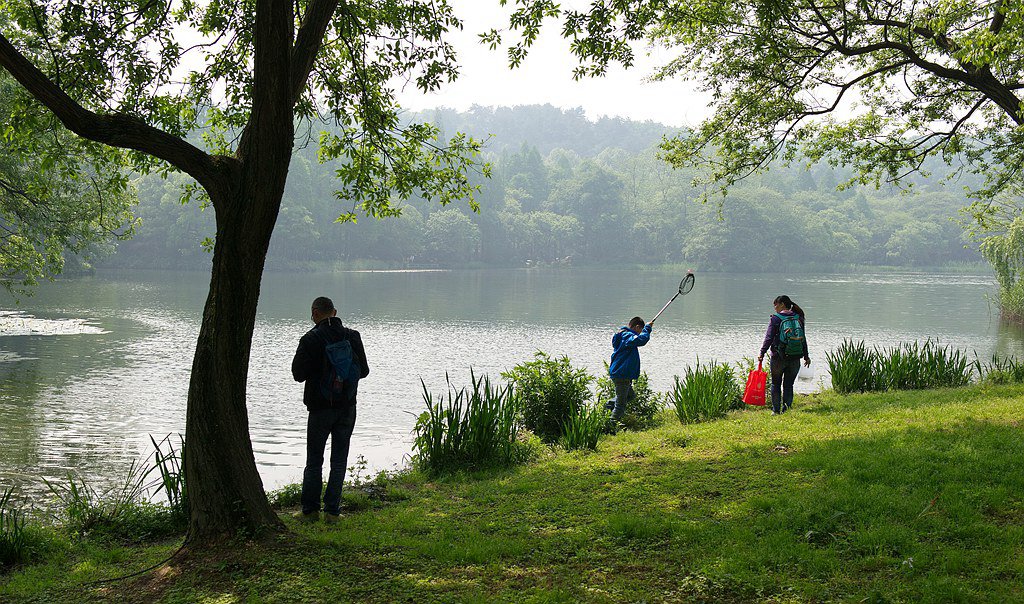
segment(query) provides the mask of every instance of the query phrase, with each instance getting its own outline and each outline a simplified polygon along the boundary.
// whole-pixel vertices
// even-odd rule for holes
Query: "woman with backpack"
[[[761,364],[765,353],[770,347],[772,356],[770,366],[772,376],[771,393],[773,414],[780,414],[790,409],[794,396],[793,385],[798,373],[801,358],[808,367],[810,360],[805,333],[805,312],[785,294],[774,298],[774,310],[757,360]]]

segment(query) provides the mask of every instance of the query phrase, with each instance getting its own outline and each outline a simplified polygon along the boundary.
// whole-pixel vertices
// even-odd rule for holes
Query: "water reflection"
[[[267,488],[299,480],[304,453],[305,410],[301,403],[301,385],[292,381],[289,364],[299,337],[309,328],[309,301],[320,293],[332,296],[345,323],[361,331],[371,366],[371,376],[360,385],[360,407],[351,455],[364,454],[373,469],[401,464],[409,451],[410,431],[422,406],[420,379],[435,393],[444,390],[446,373],[457,386],[469,382],[469,369],[494,377],[542,349],[599,374],[609,355],[611,334],[632,315],[652,316],[674,292],[680,276],[669,272],[508,270],[504,271],[368,272],[329,274],[268,274],[264,279],[250,366],[248,406],[254,451]],[[101,483],[119,478],[132,460],[149,454],[149,436],[183,431],[189,371],[208,281],[206,273],[130,272],[45,284],[19,307],[0,300],[0,321],[13,318],[49,332],[0,331],[0,486],[14,483],[24,492],[41,492],[43,479],[59,479],[69,470]],[[992,278],[887,273],[855,276],[753,275],[699,275],[696,289],[677,300],[661,318],[641,358],[655,388],[665,391],[688,364],[715,359],[731,362],[757,354],[775,295],[786,293],[807,310],[810,351],[817,360],[847,336],[880,345],[931,338],[989,357],[992,352],[1021,355],[1024,331],[1001,323],[987,300],[997,291]]]

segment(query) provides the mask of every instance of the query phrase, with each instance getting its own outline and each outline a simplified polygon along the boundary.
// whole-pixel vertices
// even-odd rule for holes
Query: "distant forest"
[[[700,270],[785,270],[860,265],[926,267],[983,262],[954,219],[967,201],[959,184],[941,182],[941,165],[932,179],[917,179],[911,192],[858,186],[836,191],[849,174],[826,164],[778,166],[737,186],[722,202],[698,203],[690,172],[672,169],[657,158],[658,142],[673,129],[660,124],[619,119],[587,120],[581,110],[566,111],[546,105],[508,108],[474,108],[465,112],[439,110],[415,117],[436,122],[447,136],[460,132],[488,140],[484,160],[493,165],[493,178],[478,176],[480,213],[474,213],[465,202],[446,206],[415,199],[403,208],[402,217],[379,220],[362,216],[356,224],[338,224],[334,219],[350,209],[332,195],[338,186],[331,166],[318,163],[314,147],[296,150],[268,262],[269,268],[399,266],[420,267],[594,265],[629,266],[683,263]],[[150,268],[201,268],[211,261],[200,242],[214,234],[213,216],[194,201],[183,208],[180,201],[187,178],[144,176],[138,182],[140,224],[133,239],[121,243],[98,266]]]

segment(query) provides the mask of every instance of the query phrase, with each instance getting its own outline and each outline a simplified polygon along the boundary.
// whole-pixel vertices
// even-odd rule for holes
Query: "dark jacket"
[[[332,403],[321,394],[319,382],[322,375],[327,369],[327,361],[325,351],[326,344],[325,340],[333,342],[346,337],[352,345],[354,359],[360,367],[360,378],[364,378],[370,373],[362,341],[358,331],[344,327],[340,319],[334,316],[323,320],[301,338],[292,363],[292,375],[297,382],[305,382],[303,397],[303,401],[309,410],[323,409],[332,407]],[[352,390],[347,401],[343,403],[334,402],[333,406],[346,406],[356,404],[358,382],[352,385]]]
[[[638,347],[648,343],[651,332],[651,325],[647,323],[638,335],[626,326],[621,327],[619,332],[613,335],[612,341],[613,351],[609,368],[609,376],[614,379],[637,379],[640,374],[640,358]]]
[[[773,356],[779,356],[781,347],[780,332],[780,328],[782,321],[777,314],[772,313],[769,324],[761,349],[760,355],[764,355],[766,351],[770,348]],[[809,348],[806,337],[805,318],[802,314],[799,318],[801,327],[805,328],[804,341],[805,349],[803,358],[809,359]],[[791,315],[795,312],[791,310],[784,310],[779,314],[786,315]]]

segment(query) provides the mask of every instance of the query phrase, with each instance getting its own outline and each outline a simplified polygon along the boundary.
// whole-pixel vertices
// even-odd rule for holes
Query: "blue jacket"
[[[649,341],[651,332],[651,325],[647,324],[638,335],[624,325],[612,338],[613,351],[609,368],[609,376],[614,379],[637,379],[640,375],[640,359],[638,347],[643,346]]]

